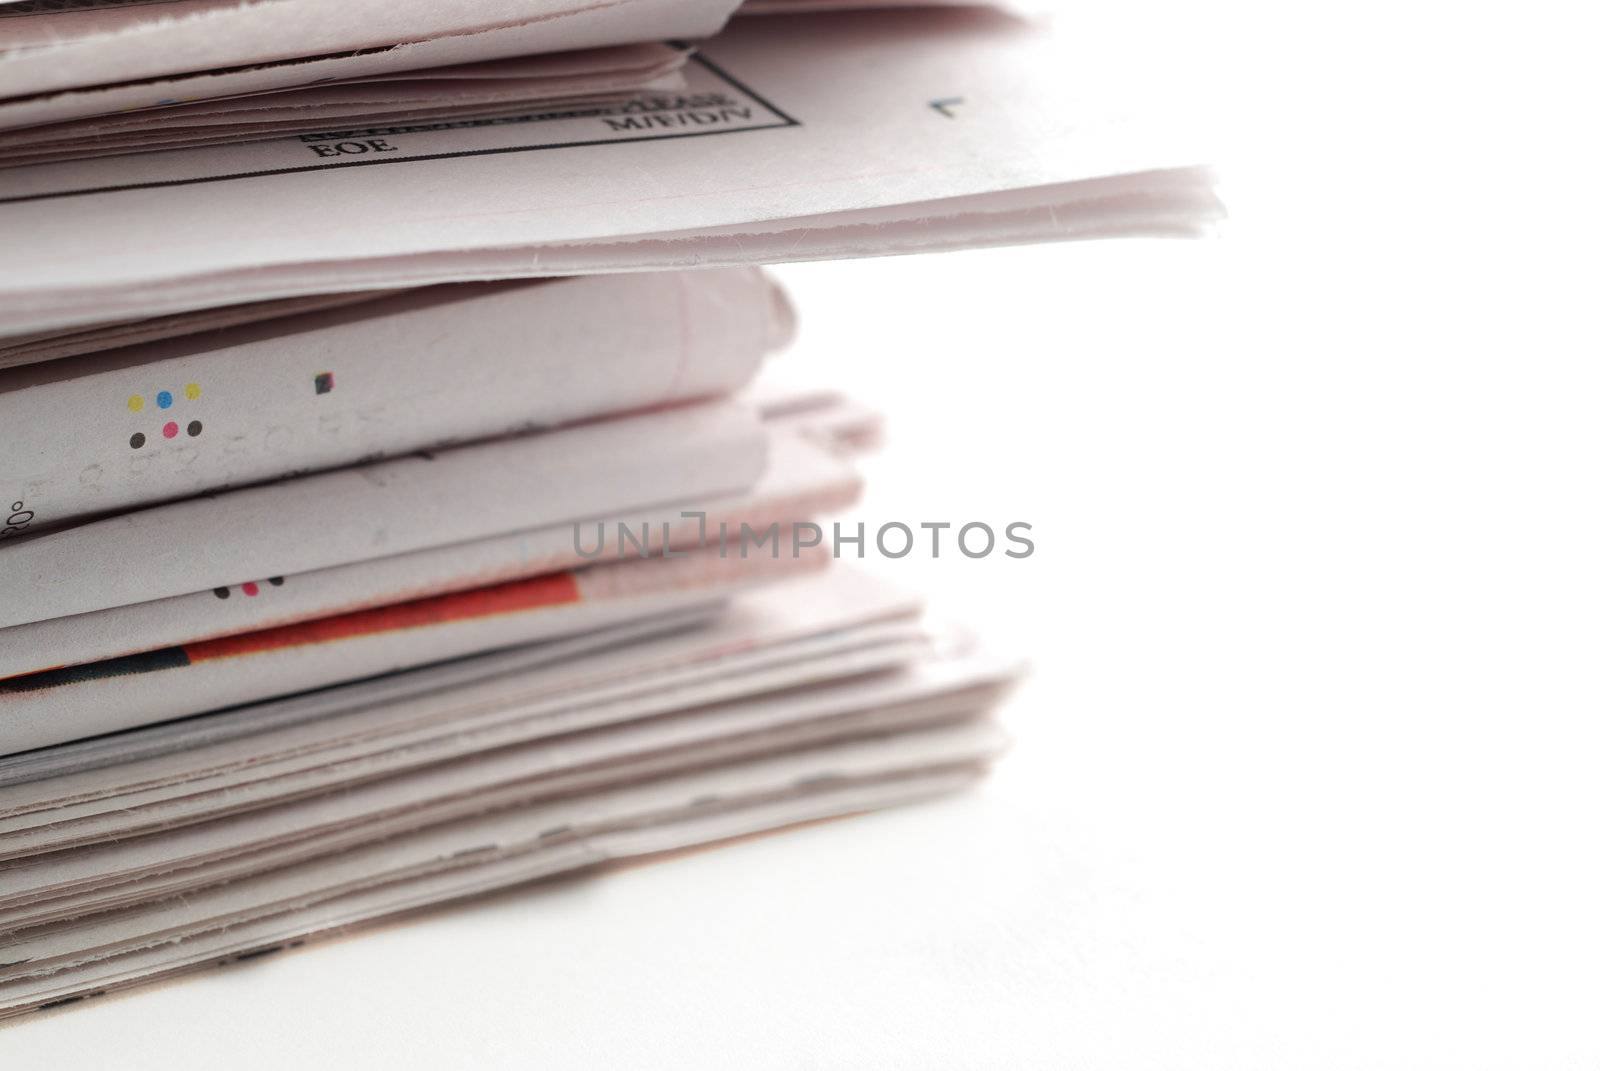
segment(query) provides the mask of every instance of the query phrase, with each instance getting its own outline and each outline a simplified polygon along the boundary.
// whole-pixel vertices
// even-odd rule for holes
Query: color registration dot
[[[250,581],[241,585],[241,589],[246,596],[256,596],[259,592],[259,587],[256,582]]]
[[[135,412],[141,411],[144,406],[144,398],[140,395],[133,395],[128,398],[127,405],[129,410]]]
[[[156,402],[159,408],[164,409],[169,408],[174,400],[170,391],[162,390],[156,394]]]
[[[170,439],[177,436],[179,429],[177,423],[169,420],[162,428],[162,433],[164,437]]]
[[[201,394],[199,384],[190,382],[184,388],[185,397],[190,400],[198,399]]]
[[[331,392],[334,388],[334,376],[332,372],[324,372],[317,374],[314,378],[314,385],[315,393],[319,395]]]

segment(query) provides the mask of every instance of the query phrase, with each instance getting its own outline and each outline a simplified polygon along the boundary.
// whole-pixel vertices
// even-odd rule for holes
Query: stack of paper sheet
[[[1080,237],[1198,235],[1220,214],[1209,176],[1184,145],[1116,113],[1052,59],[1049,31],[1003,12],[965,7],[842,13],[837,2],[722,25],[735,5],[707,0],[498,0],[492,3],[139,2],[70,4],[0,3],[0,613],[0,1015],[40,1008],[532,878],[948,792],[975,780],[1002,747],[988,716],[1018,672],[959,629],[924,622],[919,600],[834,561],[818,520],[850,508],[861,487],[852,459],[879,436],[878,418],[831,392],[752,384],[765,359],[790,341],[796,317],[760,262]]]

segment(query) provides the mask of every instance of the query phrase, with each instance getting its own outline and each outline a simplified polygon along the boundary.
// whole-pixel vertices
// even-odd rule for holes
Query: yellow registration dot
[[[128,398],[127,404],[129,409],[134,412],[139,412],[144,407],[144,400],[142,396],[138,395],[133,395]]]
[[[185,395],[187,399],[192,400],[197,399],[200,395],[200,388],[198,384],[190,382],[185,386]]]

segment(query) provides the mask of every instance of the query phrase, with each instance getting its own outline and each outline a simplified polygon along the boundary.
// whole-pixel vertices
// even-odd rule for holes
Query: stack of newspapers
[[[879,439],[878,417],[829,389],[764,382],[761,365],[794,335],[794,311],[760,264],[1074,238],[1200,235],[1221,214],[1210,176],[1178,135],[1123,115],[1056,52],[1062,28],[990,7],[735,0],[16,0],[0,3],[0,1015],[46,1007],[545,875],[947,793],[979,778],[1003,743],[988,717],[1016,675],[1016,662],[923,617],[919,599],[838,558],[836,523],[860,491],[854,457]],[[844,558],[868,551],[853,524]]]

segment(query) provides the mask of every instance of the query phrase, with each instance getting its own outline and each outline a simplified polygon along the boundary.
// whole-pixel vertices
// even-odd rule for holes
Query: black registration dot
[[[129,442],[130,447],[134,449],[140,449],[145,443],[146,439],[144,434],[136,432],[130,437]]]
[[[202,423],[198,420],[193,420],[187,426],[187,434],[192,437],[198,436],[202,430]]]
[[[220,599],[227,599],[230,595],[230,590],[226,587],[218,587],[214,589],[214,595]]]
[[[282,576],[270,577],[268,583],[274,586],[282,586],[284,582],[284,578]]]

